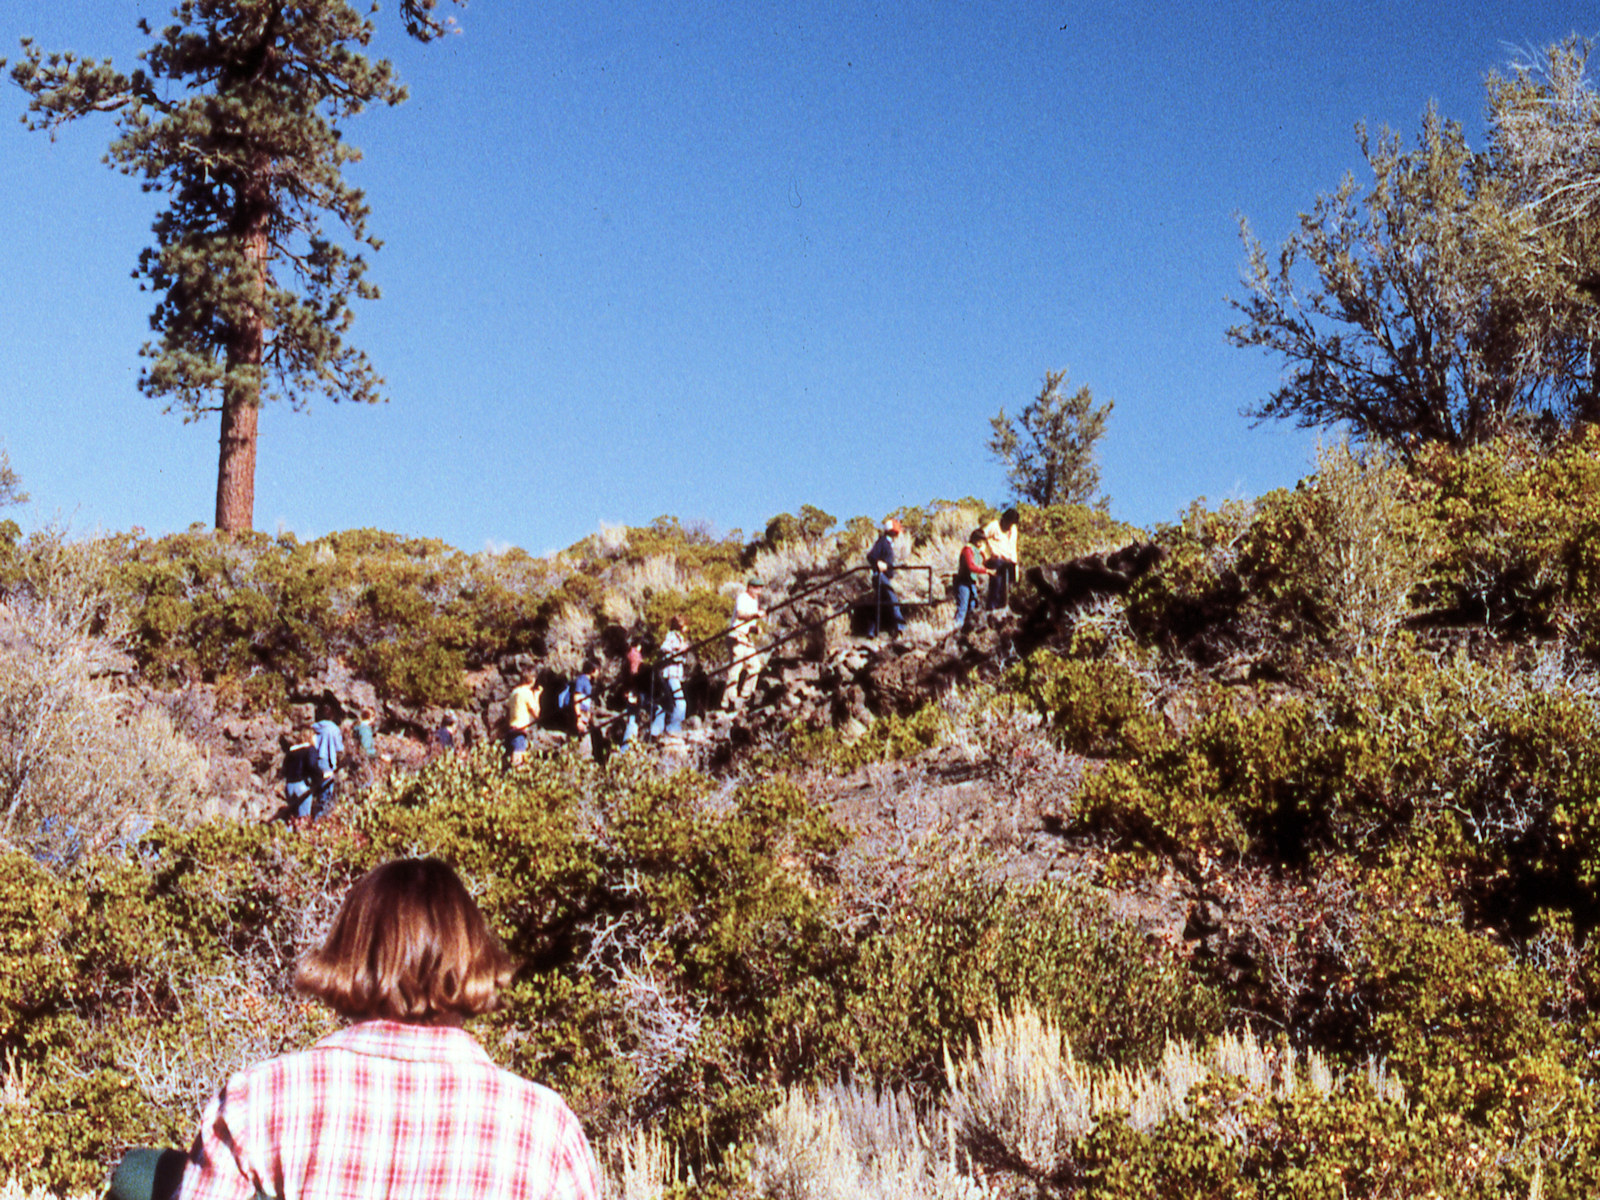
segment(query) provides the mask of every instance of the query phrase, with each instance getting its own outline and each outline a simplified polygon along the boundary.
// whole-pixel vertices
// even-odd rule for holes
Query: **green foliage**
[[[1402,1077],[1417,1081],[1420,1093],[1433,1105],[1481,1119],[1491,1111],[1515,1103],[1517,1084],[1531,1074],[1561,1074],[1558,1065],[1563,1031],[1547,1018],[1554,999],[1549,978],[1510,959],[1504,948],[1455,926],[1441,926],[1403,911],[1378,916],[1363,942],[1352,1003],[1373,1013],[1359,1048],[1385,1056]]]
[[[1078,1053],[1093,1062],[1153,1063],[1167,1037],[1193,1037],[1219,1028],[1221,1013],[1216,997],[1172,958],[1108,914],[1103,900],[1085,888],[1045,882],[1025,887],[1010,885],[980,864],[958,858],[927,874],[889,916],[882,931],[863,945],[850,1007],[858,1030],[852,1066],[868,1069],[880,1083],[938,1083],[942,1046],[959,1045],[974,1036],[980,1019],[1025,1000],[1059,1023]]]
[[[544,580],[544,567],[529,560],[464,555],[432,540],[403,538],[370,530],[346,531],[304,544],[261,537],[222,539],[201,530],[150,541],[129,539],[120,546],[114,586],[130,609],[134,649],[146,670],[159,680],[235,681],[265,702],[282,697],[281,681],[307,679],[332,655],[355,663],[385,696],[420,705],[458,706],[466,701],[464,673],[503,655],[536,648],[543,613],[536,590]]]
[[[1364,658],[1383,653],[1395,643],[1437,549],[1436,524],[1415,500],[1417,490],[1405,470],[1376,450],[1358,456],[1347,443],[1318,448],[1318,472],[1288,492],[1280,490],[1263,499],[1241,539],[1234,567],[1259,622],[1299,642],[1313,641],[1342,657]]]
[[[1279,489],[1249,504],[1230,503],[1213,512],[1197,501],[1176,525],[1161,527],[1155,538],[1164,555],[1158,567],[1138,580],[1128,598],[1129,625],[1147,642],[1209,662],[1241,652],[1270,659],[1272,669],[1283,674],[1302,674],[1320,661],[1372,658],[1404,642],[1447,534],[1426,500],[1432,487],[1376,449],[1358,453],[1343,443],[1318,449],[1318,471],[1291,490]]]
[[[1443,550],[1429,578],[1428,597],[1433,605],[1451,608],[1462,618],[1513,634],[1548,636],[1566,624],[1576,628],[1590,653],[1600,647],[1600,453],[1600,434],[1590,428],[1546,452],[1522,439],[1504,439],[1460,453],[1433,451],[1420,458],[1416,471],[1442,530]]]
[[[1019,544],[1028,561],[1048,563],[1063,562],[1103,549],[1109,545],[1126,544],[1140,535],[1136,528],[1113,519],[1102,508],[1070,503],[1041,506],[1026,503],[1019,505]]]
[[[858,515],[847,521],[839,536],[838,551],[843,561],[853,565],[866,551],[878,535],[878,523],[868,516]]]
[[[625,561],[642,562],[657,557],[672,558],[685,573],[705,576],[706,587],[713,591],[739,574],[743,549],[736,532],[714,540],[709,530],[698,526],[684,527],[678,518],[664,515],[656,518],[648,527],[632,527],[627,530],[627,551]],[[805,505],[801,514],[820,512]]]
[[[0,1048],[32,1056],[42,1048],[66,1046],[75,1030],[67,1015],[76,986],[71,961],[61,942],[72,915],[58,882],[48,870],[21,853],[9,852],[0,857],[0,954],[9,967],[0,983]]]
[[[1112,661],[1064,659],[1047,651],[1039,651],[1007,671],[1002,685],[1019,693],[1035,710],[1046,716],[1062,745],[1078,753],[1097,757],[1139,758],[1156,750],[1165,737],[1165,723],[1154,713],[1143,687],[1128,669]]]
[[[309,1036],[306,1014],[296,1006],[267,1002],[250,985],[291,959],[300,912],[288,902],[309,900],[306,848],[264,829],[218,826],[153,835],[132,855],[87,860],[64,878],[16,856],[6,861],[0,893],[0,943],[7,954],[7,984],[0,991],[0,1049],[5,1050],[6,1088],[16,1093],[0,1106],[0,1158],[21,1185],[85,1192],[102,1183],[107,1164],[129,1144],[185,1141],[196,1109],[218,1079],[207,1072],[236,1068],[240,1046],[278,1037],[297,1043]]]
[[[790,783],[778,780],[742,789],[730,811],[712,809],[707,780],[685,773],[664,778],[620,760],[603,771],[575,759],[533,763],[507,775],[494,754],[441,760],[361,810],[360,828],[375,859],[425,845],[470,875],[508,946],[538,972],[520,980],[505,1011],[491,1020],[513,1049],[508,1064],[557,1086],[603,1129],[646,1114],[663,1120],[674,1139],[728,1142],[748,1126],[770,1100],[770,1085],[808,1072],[810,1038],[797,1035],[797,1027],[826,1040],[840,1019],[835,967],[851,950],[829,919],[831,901],[813,885],[808,863],[838,847],[841,836]],[[659,981],[665,999],[700,1011],[700,1034],[673,1046],[650,1045],[650,997],[616,986],[646,972]],[[532,1042],[511,1034],[531,1026],[547,1032]]]
[[[1010,483],[1017,498],[1046,508],[1058,504],[1083,505],[1094,501],[1101,485],[1095,450],[1113,406],[1111,400],[1095,407],[1090,389],[1085,385],[1069,396],[1061,391],[1066,371],[1047,371],[1040,394],[1022,410],[1017,420],[1010,419],[1003,408],[991,421],[993,433],[989,446],[991,453],[1006,466]],[[1103,496],[1095,503],[1104,510],[1109,500]]]
[[[814,731],[802,728],[792,729],[786,758],[797,766],[846,774],[872,763],[898,761],[911,758],[939,744],[949,732],[949,719],[938,705],[929,704],[906,716],[893,714],[875,719],[858,735],[848,738],[834,727]]]
[[[1202,497],[1191,504],[1177,524],[1158,526],[1152,539],[1162,555],[1160,567],[1136,580],[1125,601],[1130,628],[1143,640],[1171,653],[1189,652],[1203,658],[1242,638],[1234,623],[1245,600],[1244,586],[1234,567],[1241,538],[1249,527],[1255,511],[1248,505],[1230,501],[1211,511]],[[1268,506],[1283,493],[1275,492],[1257,502]]]
[[[837,525],[837,519],[813,505],[802,505],[798,514],[782,513],[770,520],[757,546],[763,549],[774,550],[788,543],[799,542],[809,545],[815,545]]]
[[[661,592],[653,594],[646,603],[644,615],[647,627],[654,631],[658,639],[664,637],[672,616],[683,617],[685,637],[691,645],[710,641],[699,652],[719,659],[723,650],[713,640],[727,629],[732,613],[733,601],[726,595],[707,587],[699,587],[687,593]]]

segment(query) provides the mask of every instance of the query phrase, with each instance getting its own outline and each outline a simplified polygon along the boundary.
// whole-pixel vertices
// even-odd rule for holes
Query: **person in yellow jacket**
[[[1013,507],[1004,511],[998,519],[983,526],[986,566],[991,573],[985,606],[992,612],[1008,605],[1010,592],[1016,581],[1018,558],[1018,532],[1020,520],[1018,510]]]

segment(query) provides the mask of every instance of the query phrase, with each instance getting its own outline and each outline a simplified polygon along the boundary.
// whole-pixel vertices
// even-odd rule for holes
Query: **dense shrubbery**
[[[1153,535],[1164,556],[1130,591],[1077,612],[1075,628],[980,690],[842,735],[799,731],[759,750],[743,786],[633,760],[542,759],[508,775],[494,757],[446,758],[383,785],[310,834],[213,826],[155,833],[55,870],[15,857],[0,874],[1,1157],[23,1184],[86,1187],[124,1141],[185,1137],[204,1092],[230,1068],[316,1036],[328,1018],[285,991],[286,969],[360,870],[397,853],[434,852],[456,862],[528,970],[480,1031],[498,1060],[561,1088],[607,1147],[642,1127],[666,1134],[709,1186],[731,1195],[1130,1196],[1590,1196],[1596,1179],[1600,891],[1599,444],[1588,434],[1549,448],[1511,441],[1403,464],[1326,448],[1313,479],[1252,503],[1196,508]],[[644,528],[605,530],[551,560],[459,554],[437,544],[357,530],[312,542],[200,535],[95,542],[132,614],[135,648],[152,675],[225,679],[268,703],[280,681],[342,655],[398,699],[460,699],[467,671],[524,648],[558,663],[611,626],[659,631],[679,611],[697,636],[723,629],[731,583],[751,572],[781,581],[854,564],[874,522],[800,509],[747,545],[659,520]],[[1040,787],[1078,862],[1063,880],[1021,884],[946,840],[879,872],[847,870],[841,834],[781,772],[812,779],[921,755],[933,746],[1015,803]],[[1023,510],[1023,549],[1030,562],[1100,549],[1124,532],[1090,510]],[[968,502],[904,511],[914,557],[945,570],[984,507]],[[1137,879],[1116,903],[1189,905],[1191,958],[1137,933],[1087,880]],[[41,548],[0,529],[0,588],[24,598]],[[84,637],[105,638],[117,604],[92,600]],[[1127,1106],[1073,1100],[1086,1079]],[[1223,1036],[1249,1020],[1258,1039]]]
[[[362,530],[333,534],[309,544],[257,534],[223,539],[206,530],[149,541],[124,539],[114,580],[131,612],[133,645],[147,672],[159,679],[233,680],[261,704],[281,701],[284,682],[312,676],[329,656],[342,656],[373,680],[382,694],[414,703],[459,703],[463,696],[463,672],[498,655],[536,647],[540,631],[538,600],[546,588],[547,566],[515,551],[502,555],[464,555],[439,543]]]
[[[26,1185],[87,1187],[120,1144],[184,1138],[207,1089],[230,1069],[325,1030],[329,1018],[284,990],[289,964],[328,919],[337,897],[360,870],[399,853],[434,852],[456,863],[527,970],[479,1031],[500,1061],[563,1090],[603,1142],[642,1122],[660,1129],[705,1165],[746,1136],[783,1088],[855,1068],[934,1085],[943,1044],[969,1036],[985,1011],[1016,997],[1035,999],[1077,1033],[1096,1056],[1144,1055],[1163,1033],[1214,1028],[1216,1004],[1085,894],[1050,885],[1015,893],[980,869],[939,868],[901,910],[846,897],[827,881],[842,836],[781,776],[728,793],[688,771],[668,776],[621,760],[604,770],[572,757],[535,762],[512,774],[487,756],[442,759],[415,776],[399,777],[309,836],[280,829],[213,826],[151,834],[123,854],[85,859],[63,886],[45,869],[17,859],[0,894],[0,937],[10,969],[0,989],[0,1045],[30,1082],[19,1102],[0,1107],[0,1151]]]

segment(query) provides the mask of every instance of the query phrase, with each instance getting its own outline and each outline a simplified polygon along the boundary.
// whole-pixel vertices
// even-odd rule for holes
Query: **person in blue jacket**
[[[898,636],[905,624],[898,596],[891,585],[895,569],[895,550],[894,539],[902,530],[901,521],[891,516],[885,523],[881,535],[867,554],[867,562],[873,569],[873,607],[868,636],[874,638],[878,635],[880,619],[887,613],[891,633]]]
[[[344,742],[339,724],[325,715],[312,726],[314,755],[312,782],[314,796],[311,817],[318,820],[331,810],[336,800],[337,773],[344,750]]]

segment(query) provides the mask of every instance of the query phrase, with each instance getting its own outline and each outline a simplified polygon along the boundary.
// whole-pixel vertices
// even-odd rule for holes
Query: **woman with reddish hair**
[[[597,1200],[600,1190],[592,1154],[576,1118],[556,1093],[495,1066],[478,1042],[460,1026],[466,1018],[492,1010],[515,967],[453,869],[438,859],[404,859],[382,865],[361,878],[349,891],[323,944],[299,963],[294,982],[353,1023],[307,1049],[271,1059],[235,1074],[206,1109],[196,1141],[182,1166],[181,1200],[386,1200]],[[112,1192],[128,1197],[163,1193],[161,1163],[148,1159],[120,1166]]]

